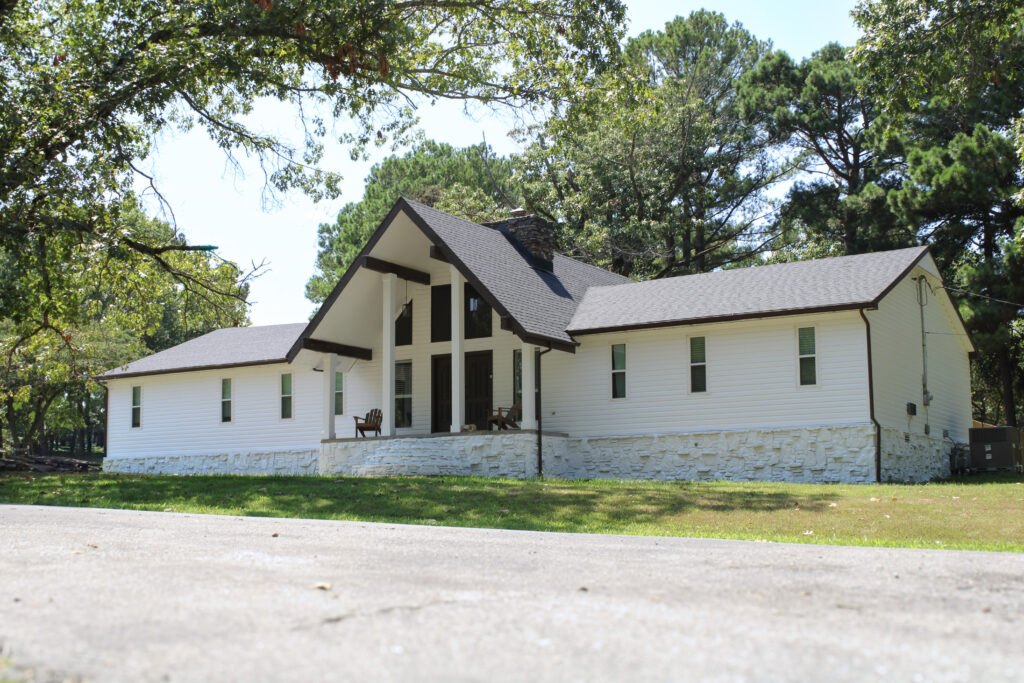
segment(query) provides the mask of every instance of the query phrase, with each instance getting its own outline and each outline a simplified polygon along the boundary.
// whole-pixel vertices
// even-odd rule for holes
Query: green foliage
[[[400,156],[392,156],[373,166],[367,178],[364,196],[360,201],[346,204],[333,224],[322,224],[319,228],[319,252],[317,257],[316,272],[306,285],[307,298],[322,303],[399,197],[406,197],[479,222],[505,217],[516,200],[509,187],[512,174],[511,161],[495,156],[486,143],[462,148],[427,140]]]
[[[37,276],[12,280],[11,284],[25,300],[19,310],[29,313],[20,317],[0,318],[0,423],[7,431],[6,437],[18,448],[36,445],[45,428],[49,433],[97,422],[101,387],[90,378],[103,371],[220,327],[247,323],[247,285],[239,282],[239,269],[205,253],[172,251],[163,256],[177,275],[173,275],[143,254],[128,252],[118,257],[96,251],[65,235],[50,236],[48,249],[38,251],[37,261],[28,273]],[[172,228],[135,210],[127,214],[125,232],[133,239],[175,242]]]
[[[1022,23],[1024,8],[1015,0],[862,0],[852,14],[863,33],[855,53],[883,107],[897,117],[916,111],[940,94],[953,107],[963,121],[976,117],[976,109],[983,101],[986,108],[996,105],[1005,112],[1019,111],[1020,107],[1000,100],[1019,101],[1024,61]]]
[[[746,76],[742,89],[745,112],[756,120],[766,116],[774,133],[799,153],[805,171],[817,179],[796,181],[777,217],[780,230],[805,240],[841,244],[844,253],[849,254],[908,246],[914,242],[914,229],[900,222],[886,202],[886,193],[900,183],[896,171],[900,162],[893,144],[882,133],[875,99],[865,94],[865,80],[859,68],[847,58],[848,49],[832,42],[797,65],[785,52],[774,52]]]
[[[162,0],[28,0],[0,4],[0,245],[28,280],[21,289],[36,289],[41,276],[33,253],[76,246],[95,251],[100,259],[142,253],[174,273],[164,254],[191,248],[182,243],[149,242],[127,233],[125,215],[133,208],[133,162],[146,156],[158,130],[199,126],[229,155],[239,151],[260,158],[271,191],[301,190],[316,198],[337,196],[338,176],[318,168],[329,127],[322,114],[353,121],[354,129],[341,137],[356,156],[368,145],[409,139],[417,102],[447,98],[525,106],[567,96],[594,76],[616,49],[625,11],[618,0],[490,0],[401,2],[313,0],[204,0],[168,3]],[[303,125],[303,141],[298,147],[273,134],[262,133],[247,119],[257,101],[270,98],[294,105]],[[5,299],[0,319],[27,315],[14,297]],[[72,309],[56,311],[50,303],[52,314],[72,319]]]
[[[620,273],[645,278],[706,271],[747,258],[771,239],[762,234],[763,216],[769,207],[763,191],[786,174],[788,166],[773,153],[767,121],[743,118],[737,90],[738,81],[766,55],[769,47],[738,24],[729,24],[721,14],[702,11],[670,21],[662,31],[649,31],[626,43],[623,67],[607,74],[587,99],[557,114],[544,126],[532,131],[533,143],[522,161],[520,175],[528,205],[560,225],[563,249],[590,262],[605,265]]]

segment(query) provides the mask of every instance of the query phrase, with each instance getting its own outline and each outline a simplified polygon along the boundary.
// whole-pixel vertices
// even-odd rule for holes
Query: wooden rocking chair
[[[381,436],[382,412],[380,409],[373,409],[367,413],[363,419],[354,415],[356,437],[361,436],[365,438],[367,430]]]
[[[499,407],[496,411],[492,409],[490,416],[488,418],[488,427],[495,425],[499,431],[502,430],[513,429],[517,430],[520,429],[519,425],[511,416],[518,415],[521,408],[521,401],[517,401],[513,406],[506,408]]]

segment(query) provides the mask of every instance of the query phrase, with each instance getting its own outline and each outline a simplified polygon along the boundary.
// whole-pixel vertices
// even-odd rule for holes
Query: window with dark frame
[[[344,395],[343,388],[344,380],[342,372],[335,372],[334,401],[334,415],[344,415]]]
[[[799,381],[801,386],[809,386],[816,385],[816,352],[815,327],[798,328]]]
[[[395,428],[412,427],[412,361],[402,361],[395,364]]]
[[[431,287],[431,342],[438,342],[451,341],[451,285],[437,285]]]
[[[464,338],[469,339],[490,337],[492,333],[492,308],[475,289],[471,284],[465,282],[464,297]]]
[[[611,346],[612,360],[612,399],[626,398],[626,344],[617,344]]]
[[[707,392],[707,371],[706,348],[706,337],[690,337],[690,391],[693,393]]]
[[[141,428],[141,406],[142,408],[141,397],[142,390],[141,386],[132,386],[132,393],[131,416],[131,428]]]
[[[291,419],[293,416],[293,398],[292,373],[285,373],[281,375],[281,419]]]
[[[221,386],[221,423],[228,423],[232,421],[232,379],[222,379]]]
[[[411,345],[413,333],[413,303],[409,300],[403,307],[395,322],[395,345],[400,346]]]
[[[513,405],[519,403],[521,406],[523,388],[522,363],[522,349],[515,349],[513,352]],[[518,421],[522,419],[522,408],[520,407],[519,411],[512,418]]]

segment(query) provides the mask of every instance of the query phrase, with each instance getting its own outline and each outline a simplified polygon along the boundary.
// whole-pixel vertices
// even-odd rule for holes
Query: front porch
[[[397,475],[450,475],[525,478],[538,476],[538,434],[536,430],[476,431],[415,437],[404,436],[392,437],[327,439],[321,443],[318,473],[324,475],[376,476]],[[565,459],[568,438],[565,434],[545,432],[541,435],[544,458]]]
[[[498,410],[516,407],[515,422],[526,434],[539,428],[536,400],[539,343],[517,327],[487,290],[400,212],[351,268],[308,327],[289,361],[323,373],[321,439],[328,442],[355,435],[355,421],[375,410],[380,412],[380,435],[384,437],[458,436],[469,425],[479,434],[491,429],[490,419]]]

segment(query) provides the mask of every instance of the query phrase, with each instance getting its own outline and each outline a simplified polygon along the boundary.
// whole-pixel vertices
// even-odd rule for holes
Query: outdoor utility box
[[[1022,469],[1021,439],[1019,430],[1012,427],[985,427],[969,429],[970,447],[970,468],[976,470],[991,470]]]

